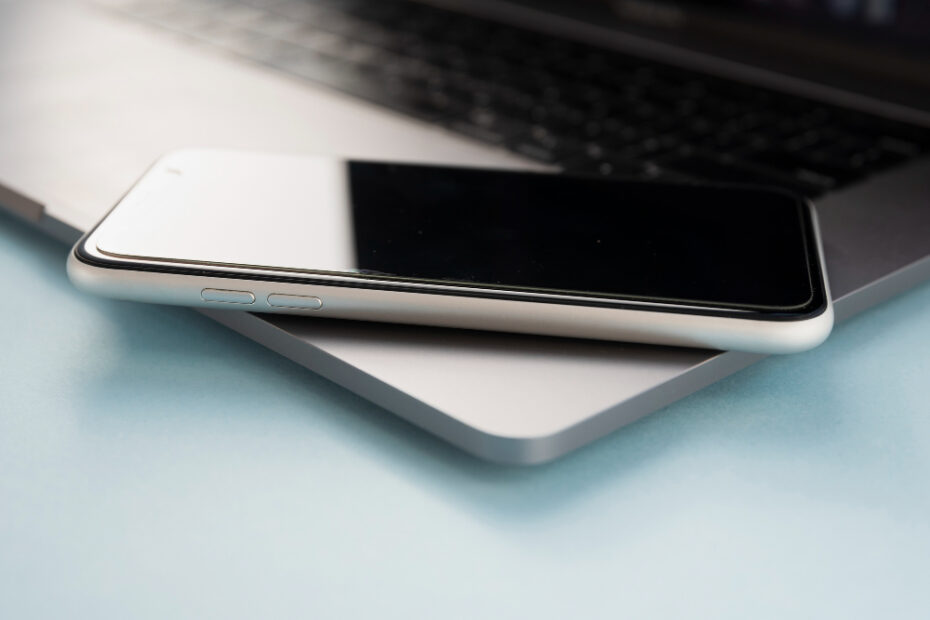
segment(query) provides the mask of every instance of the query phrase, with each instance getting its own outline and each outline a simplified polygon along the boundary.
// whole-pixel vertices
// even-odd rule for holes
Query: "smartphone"
[[[545,173],[389,163],[219,150],[183,150],[162,157],[74,249],[67,264],[70,277],[78,287],[102,295],[131,300],[311,316],[406,323],[769,353],[795,352],[818,345],[831,332],[833,316],[815,211],[807,200],[775,189],[622,181]]]

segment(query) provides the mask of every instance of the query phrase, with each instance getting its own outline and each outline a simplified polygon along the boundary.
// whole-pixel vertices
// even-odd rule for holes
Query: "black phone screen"
[[[377,279],[386,278],[540,293],[556,293],[594,299],[641,300],[778,314],[815,312],[825,305],[825,293],[810,210],[801,199],[775,190],[613,181],[596,178],[441,167],[347,162],[348,192],[354,262],[344,270]]]

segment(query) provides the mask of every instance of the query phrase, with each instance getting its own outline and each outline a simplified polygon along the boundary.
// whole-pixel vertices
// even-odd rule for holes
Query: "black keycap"
[[[518,136],[510,141],[510,148],[516,152],[541,162],[554,164],[577,156],[583,150],[584,145],[578,138],[559,133],[542,125],[537,124],[530,127],[529,131]]]

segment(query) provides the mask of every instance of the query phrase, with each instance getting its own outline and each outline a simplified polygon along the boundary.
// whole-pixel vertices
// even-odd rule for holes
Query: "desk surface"
[[[209,617],[420,618],[549,617],[930,618],[930,284],[841,325],[825,345],[807,354],[768,359],[561,460],[539,468],[502,468],[473,460],[354,395],[189,310],[91,298],[71,288],[63,271],[66,249],[8,216],[0,216],[0,279],[8,299],[0,308],[3,351],[0,382],[0,617]]]

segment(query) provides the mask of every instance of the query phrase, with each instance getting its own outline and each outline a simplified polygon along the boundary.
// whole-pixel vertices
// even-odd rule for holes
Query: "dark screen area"
[[[810,254],[810,222],[806,207],[790,195],[764,190],[662,185],[553,175],[353,162],[348,164],[357,271],[368,275],[466,285],[632,300],[651,299],[674,303],[755,310],[780,311],[819,307],[823,300],[818,277],[811,278],[818,259]]]

